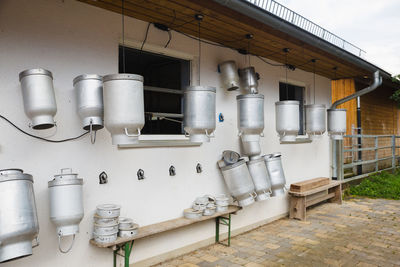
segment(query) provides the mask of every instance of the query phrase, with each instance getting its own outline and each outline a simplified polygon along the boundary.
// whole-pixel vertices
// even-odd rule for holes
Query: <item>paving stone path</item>
[[[284,218],[251,231],[232,238],[230,247],[219,245],[212,245],[172,260],[163,263],[156,266],[203,267],[209,267],[213,266],[230,267],[244,266],[249,267],[276,266],[372,266],[400,266],[400,201],[373,199],[352,199],[345,201],[341,205],[326,203],[310,209],[307,213],[307,221],[303,222]]]

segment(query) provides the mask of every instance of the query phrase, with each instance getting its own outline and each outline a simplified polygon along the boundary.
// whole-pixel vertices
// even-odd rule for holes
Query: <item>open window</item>
[[[298,133],[298,135],[305,135],[305,122],[304,118],[305,116],[304,112],[305,92],[305,87],[295,85],[287,83],[281,82],[279,84],[279,101],[290,100],[294,100],[299,101],[300,105],[299,106],[299,113],[300,129]]]
[[[147,135],[184,135],[182,122],[183,118],[183,89],[190,84],[190,61],[140,50],[128,47],[125,47],[124,51],[125,55],[125,73],[141,74],[144,78],[144,96],[145,118],[145,125],[142,130],[142,134]],[[119,72],[123,73],[123,47],[119,45]]]

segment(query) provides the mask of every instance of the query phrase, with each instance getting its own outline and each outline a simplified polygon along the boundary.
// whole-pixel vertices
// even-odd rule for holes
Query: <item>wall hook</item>
[[[144,170],[140,169],[137,171],[137,176],[138,180],[143,180],[145,178],[144,174]]]
[[[175,176],[176,175],[176,171],[174,166],[172,164],[169,169],[169,175],[171,176]]]
[[[218,119],[219,117],[219,122],[223,122],[224,120],[224,115],[221,113],[219,113]]]
[[[99,184],[107,184],[108,182],[108,174],[107,176],[106,171],[105,173],[104,171],[100,173],[99,176]]]
[[[200,163],[199,162],[196,166],[196,171],[197,173],[201,173],[202,171],[202,167]]]

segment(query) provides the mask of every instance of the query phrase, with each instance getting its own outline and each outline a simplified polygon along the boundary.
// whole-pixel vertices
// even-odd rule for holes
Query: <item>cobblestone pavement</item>
[[[230,247],[219,245],[212,245],[172,260],[163,263],[156,266],[203,267],[209,267],[213,266],[230,267],[244,266],[249,267],[276,266],[382,266],[400,266],[400,201],[373,199],[351,199],[346,201],[341,205],[326,203],[308,210],[306,222],[284,218],[251,231],[232,238]]]

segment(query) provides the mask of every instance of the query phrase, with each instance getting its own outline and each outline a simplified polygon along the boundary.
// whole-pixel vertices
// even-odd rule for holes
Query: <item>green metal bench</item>
[[[218,212],[211,216],[203,216],[198,219],[187,219],[182,217],[138,228],[138,234],[132,237],[118,237],[116,241],[108,243],[101,243],[95,242],[94,239],[89,240],[92,245],[102,248],[111,248],[113,251],[113,266],[116,267],[117,263],[117,256],[120,256],[124,258],[124,266],[129,267],[130,261],[130,255],[133,249],[134,241],[140,239],[160,233],[179,228],[200,222],[212,219],[215,219],[216,225],[216,229],[215,242],[228,246],[230,246],[231,232],[231,215],[235,213],[242,208],[231,204],[226,212]],[[224,225],[228,227],[228,238],[226,244],[220,242],[220,225]]]

